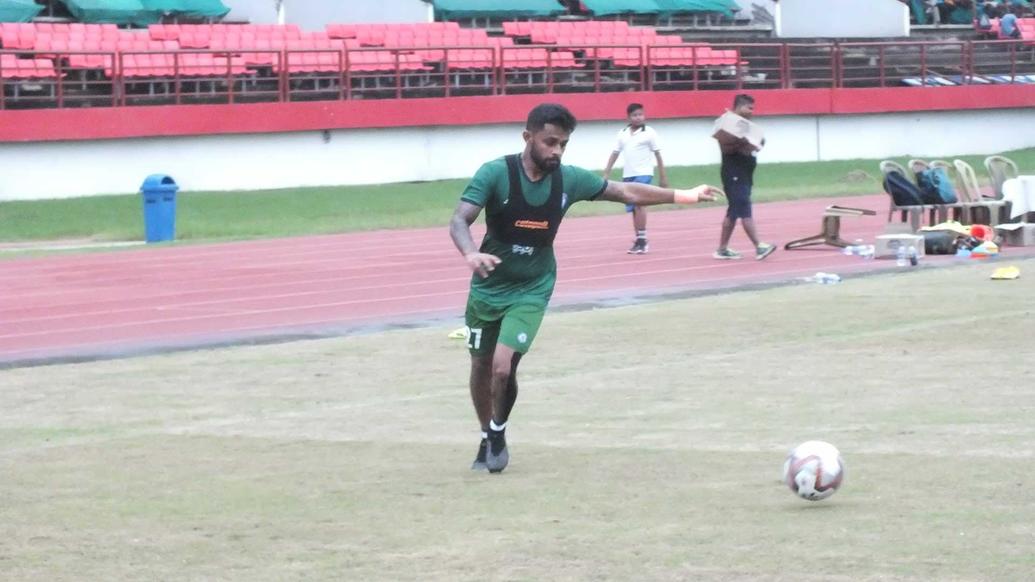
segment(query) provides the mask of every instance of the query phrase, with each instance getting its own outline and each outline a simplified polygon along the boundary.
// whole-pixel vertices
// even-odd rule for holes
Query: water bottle
[[[908,260],[907,249],[903,246],[899,246],[897,250],[896,257],[896,265],[899,267],[906,267],[908,264]]]
[[[844,247],[842,251],[845,256],[860,256],[866,258],[871,258],[875,252],[875,247],[871,245],[865,245],[858,241],[857,243]]]
[[[916,247],[910,246],[908,250],[908,254],[909,264],[914,267],[918,265],[919,261],[919,256]]]
[[[839,283],[842,279],[837,274],[820,272],[817,272],[812,279],[817,283],[824,285],[830,285]]]

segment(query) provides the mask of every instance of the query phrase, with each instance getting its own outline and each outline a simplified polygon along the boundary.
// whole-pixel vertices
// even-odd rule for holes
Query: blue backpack
[[[891,171],[885,177],[883,185],[885,190],[892,198],[896,206],[904,206],[923,205],[922,193],[912,181],[901,173],[896,171]]]
[[[955,204],[958,200],[956,193],[950,177],[943,168],[933,168],[917,173],[918,183],[922,192],[922,199],[927,204]]]

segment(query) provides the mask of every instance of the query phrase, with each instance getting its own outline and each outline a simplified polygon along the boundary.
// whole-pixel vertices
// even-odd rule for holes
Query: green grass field
[[[1026,580],[1035,572],[1035,394],[1028,383],[1035,368],[1035,344],[1028,339],[1035,260],[1026,260],[1018,282],[991,282],[989,264],[845,280],[837,286],[802,285],[601,310],[550,314],[520,373],[521,393],[509,431],[512,465],[500,476],[469,472],[478,438],[466,386],[468,356],[443,328],[398,331],[328,340],[224,349],[0,372],[0,569],[5,580],[838,580]],[[813,504],[795,498],[778,479],[787,449],[807,439],[829,440],[840,448],[849,467],[844,488],[829,500]]]
[[[440,182],[239,192],[189,192],[178,196],[177,236],[179,240],[218,240],[275,237],[392,228],[441,226],[453,210],[466,180],[449,180]],[[139,240],[143,235],[140,195],[127,195],[26,202],[0,202],[0,242],[87,238],[102,241]],[[760,202],[811,197],[869,194],[881,192],[876,160],[853,160],[836,162],[761,164],[756,175],[755,200]],[[669,177],[674,186],[718,182],[718,166],[672,167]],[[572,216],[622,212],[621,206],[610,204],[580,204],[573,209]],[[1023,168],[1035,168],[1035,148],[1006,153]],[[963,157],[980,170],[983,155]]]

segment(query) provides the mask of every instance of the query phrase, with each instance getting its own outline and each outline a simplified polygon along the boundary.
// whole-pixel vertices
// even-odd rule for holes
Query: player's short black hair
[[[635,111],[644,109],[643,105],[639,103],[630,103],[627,107],[627,116],[632,115]]]
[[[743,105],[755,104],[755,99],[751,96],[747,94],[739,94],[734,97],[733,108],[735,109]]]
[[[537,106],[531,110],[528,116],[526,124],[526,130],[534,133],[543,129],[547,124],[551,124],[561,128],[568,133],[574,132],[577,122],[574,116],[567,108],[562,105],[554,103],[544,103]]]

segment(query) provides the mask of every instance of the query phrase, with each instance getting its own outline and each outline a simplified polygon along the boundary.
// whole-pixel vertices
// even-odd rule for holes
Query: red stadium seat
[[[178,29],[174,28],[174,25],[153,24],[148,26],[148,32],[151,38],[155,40],[162,40],[178,38]]]
[[[537,30],[533,30],[530,35],[532,43],[537,44],[552,44],[556,43],[559,36],[558,31]]]
[[[31,50],[35,46],[36,32],[34,28],[25,28],[14,22],[15,26],[8,26],[9,23],[5,23],[0,33],[3,46],[6,50],[17,49]]]
[[[56,78],[57,76],[53,61],[48,59],[22,59],[8,55],[4,56],[11,56],[12,60],[6,60],[2,65],[5,78],[37,79],[46,78]]]
[[[451,49],[447,51],[449,68],[455,70],[491,70],[495,65],[495,60],[494,49],[488,48],[486,49]]]
[[[255,41],[253,48],[262,52],[246,52],[241,55],[244,63],[248,65],[261,66],[272,66],[280,61],[280,57],[276,52],[271,52],[281,49],[269,38],[260,38]]]
[[[183,48],[208,48],[211,40],[209,32],[200,30],[180,30],[179,44]]]
[[[503,66],[507,69],[540,69],[546,67],[547,51],[543,48],[519,48],[503,51]]]
[[[365,46],[383,46],[384,41],[385,31],[382,30],[366,29],[357,30],[356,38]]]

